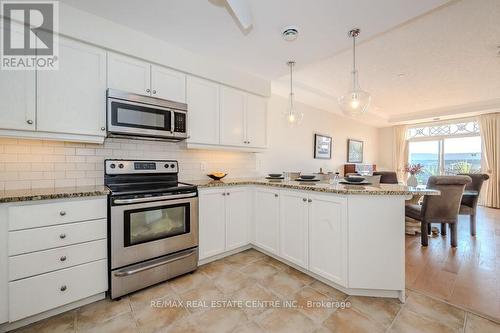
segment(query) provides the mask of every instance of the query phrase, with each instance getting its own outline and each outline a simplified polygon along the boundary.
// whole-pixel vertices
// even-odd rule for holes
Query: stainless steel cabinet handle
[[[305,198],[301,199],[305,202],[308,200]]]
[[[67,286],[66,285],[62,285],[60,288],[60,292],[61,291],[63,292],[67,290]]]
[[[222,193],[222,196],[226,196],[226,193]]]
[[[101,127],[101,131],[105,131],[107,129],[105,127]]]
[[[227,195],[229,196],[230,194],[228,191]]]
[[[276,197],[278,197],[278,194],[273,195]]]
[[[312,199],[308,199],[308,202],[311,203],[312,201]]]
[[[61,239],[65,239],[66,238],[66,234],[64,233],[63,233],[59,235],[60,240]]]
[[[61,256],[60,259],[61,263],[62,262],[66,261],[67,257],[65,256]]]
[[[66,214],[66,212],[64,211],[60,211],[59,215],[60,213],[60,216],[65,216]]]
[[[146,92],[149,93],[150,93],[151,90],[150,89],[146,89]]]
[[[30,119],[26,121],[27,123],[31,125],[32,123],[33,125],[33,120]]]
[[[155,90],[153,90],[153,94],[156,94],[157,91]]]

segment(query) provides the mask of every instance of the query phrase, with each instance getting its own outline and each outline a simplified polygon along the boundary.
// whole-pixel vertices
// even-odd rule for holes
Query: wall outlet
[[[200,171],[206,171],[207,167],[207,162],[200,162]]]

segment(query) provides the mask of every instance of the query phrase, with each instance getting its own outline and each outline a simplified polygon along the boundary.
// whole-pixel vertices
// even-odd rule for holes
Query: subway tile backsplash
[[[234,178],[241,177],[253,177],[259,174],[256,168],[256,157],[254,153],[187,149],[185,142],[176,143],[119,139],[106,139],[104,145],[53,141],[0,138],[0,190],[61,187],[93,185],[103,185],[104,160],[108,158],[139,159],[174,159],[179,161],[180,169],[179,176],[181,180],[200,179],[206,178],[206,174],[211,171],[220,170],[228,173],[228,177]],[[207,168],[203,171],[202,164]]]

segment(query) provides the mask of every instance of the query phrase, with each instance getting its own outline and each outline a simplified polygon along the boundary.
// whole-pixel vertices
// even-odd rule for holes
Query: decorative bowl
[[[215,175],[217,174],[207,174],[207,176],[214,180],[220,180],[226,176],[228,175],[225,172],[223,175],[219,174]]]
[[[364,177],[354,176],[348,176],[343,178],[348,182],[355,183],[359,183],[365,180],[365,178]]]
[[[283,174],[277,173],[272,173],[268,174],[269,177],[274,178],[279,178],[283,176]]]

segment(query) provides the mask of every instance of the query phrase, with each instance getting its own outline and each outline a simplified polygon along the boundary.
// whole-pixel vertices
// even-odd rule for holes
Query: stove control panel
[[[178,162],[173,160],[105,160],[105,174],[128,174],[151,173],[178,173]]]

